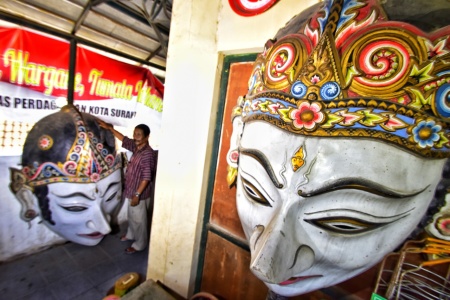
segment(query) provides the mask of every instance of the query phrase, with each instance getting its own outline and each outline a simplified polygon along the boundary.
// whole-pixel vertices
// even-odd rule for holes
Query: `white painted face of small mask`
[[[90,246],[97,245],[107,233],[111,232],[110,223],[111,215],[120,203],[122,187],[121,184],[121,171],[117,170],[105,178],[95,183],[53,183],[48,185],[49,190],[47,196],[49,200],[49,207],[51,214],[51,219],[55,224],[44,221],[48,228],[69,241],[80,244]]]
[[[296,135],[279,129],[266,123],[254,121],[246,124],[240,143],[239,166],[237,184],[237,209],[251,250],[251,271],[275,293],[286,296],[298,295],[337,284],[363,272],[377,263],[388,253],[396,249],[418,225],[434,195],[434,191],[441,177],[445,159],[426,159],[413,155],[388,144],[371,139],[351,138],[327,138]]]

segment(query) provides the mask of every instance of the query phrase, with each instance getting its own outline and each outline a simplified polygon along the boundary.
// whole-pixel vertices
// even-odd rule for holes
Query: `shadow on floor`
[[[114,286],[115,281],[128,272],[136,272],[142,276],[141,281],[145,280],[147,270],[148,254],[148,249],[129,255],[123,250],[131,245],[130,241],[120,242],[120,233],[105,236],[99,245],[91,247],[72,243],[69,242],[17,260],[0,264],[0,299],[29,300],[68,300],[72,299],[93,300],[102,300]]]

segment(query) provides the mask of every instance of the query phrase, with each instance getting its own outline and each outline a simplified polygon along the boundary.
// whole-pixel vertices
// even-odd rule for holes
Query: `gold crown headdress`
[[[56,182],[90,183],[99,181],[121,167],[120,155],[116,155],[114,136],[108,132],[103,132],[97,124],[93,116],[80,113],[74,106],[65,106],[58,112],[40,120],[32,129],[28,135],[24,148],[22,163],[23,167],[20,173],[16,171],[12,178],[12,189],[15,182],[20,185],[24,184],[30,187],[38,186]]]
[[[256,59],[247,95],[239,100],[232,116],[242,116],[243,123],[261,119],[287,131],[304,135],[326,137],[356,137],[381,139],[424,157],[441,158],[450,157],[450,128],[450,60],[449,47],[450,25],[428,34],[409,24],[403,22],[389,21],[375,1],[335,1],[325,3],[321,10],[295,31],[267,43],[264,51]]]

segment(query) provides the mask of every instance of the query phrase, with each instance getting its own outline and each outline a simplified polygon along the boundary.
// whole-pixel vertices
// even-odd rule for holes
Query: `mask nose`
[[[299,226],[298,217],[298,204],[294,203],[285,209],[285,213],[279,213],[269,222],[267,226],[259,225],[255,226],[254,230],[250,238],[251,258],[251,263],[250,267],[252,271],[259,279],[268,283],[278,284],[287,280],[310,268],[314,264],[315,254],[313,249],[300,240],[300,237],[307,236]]]
[[[90,229],[96,232],[99,232],[104,235],[108,234],[111,232],[111,228],[109,224],[110,216],[107,214],[105,214],[99,209],[97,213],[95,213],[93,218],[90,220],[86,222],[86,226]]]

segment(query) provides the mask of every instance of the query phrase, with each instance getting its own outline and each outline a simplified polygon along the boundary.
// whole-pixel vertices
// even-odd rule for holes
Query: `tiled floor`
[[[129,246],[131,242],[121,242],[119,233],[106,236],[99,245],[92,247],[84,246],[70,242],[11,262],[0,264],[0,299],[17,300],[69,300],[73,299],[88,300],[102,300],[114,286],[115,281],[128,272],[136,272],[140,274],[143,282],[146,275],[148,256],[148,249],[131,255],[125,253],[124,249]]]

